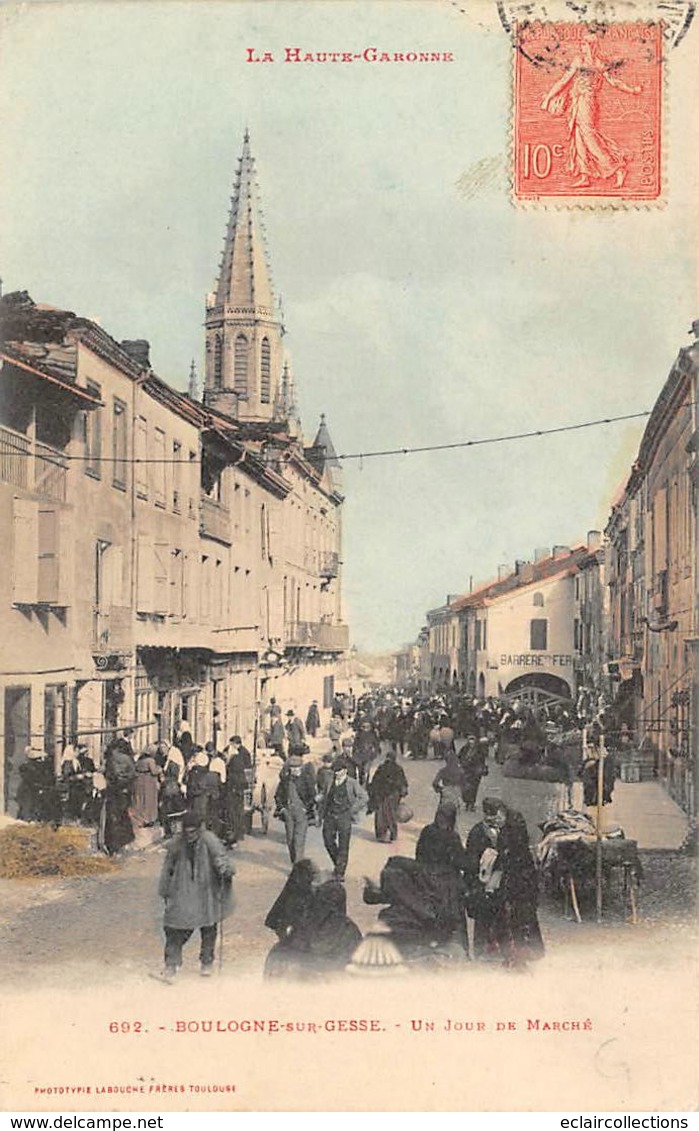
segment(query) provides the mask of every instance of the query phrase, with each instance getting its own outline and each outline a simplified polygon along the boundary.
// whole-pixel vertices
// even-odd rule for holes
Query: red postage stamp
[[[634,22],[602,25],[536,22],[518,27],[515,40],[514,129],[514,197],[520,201],[549,199],[574,203],[587,199],[640,203],[657,201],[662,191],[662,27],[658,23]]]

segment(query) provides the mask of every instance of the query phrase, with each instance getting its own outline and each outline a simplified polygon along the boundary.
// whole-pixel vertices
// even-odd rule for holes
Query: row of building
[[[681,349],[650,416],[630,475],[612,506],[605,532],[591,531],[583,544],[536,551],[531,560],[499,567],[497,578],[464,594],[448,596],[444,605],[429,611],[418,639],[396,657],[397,682],[426,694],[454,687],[479,697],[515,697],[535,704],[551,700],[572,700],[589,712],[604,703],[613,707],[619,725],[625,724],[634,746],[677,801],[689,812],[696,813],[696,766],[699,759],[699,515],[699,321],[692,328],[693,343]]]
[[[216,290],[206,301],[206,370],[203,397],[199,398],[193,369],[187,396],[169,386],[151,369],[147,341],[116,341],[95,322],[33,301],[24,291],[0,299],[0,517],[6,565],[0,577],[0,707],[2,811],[13,813],[21,766],[30,745],[59,757],[66,742],[80,740],[98,757],[108,733],[133,726],[137,745],[171,736],[186,721],[196,741],[223,740],[238,732],[251,744],[270,699],[304,712],[313,698],[329,709],[349,637],[341,604],[342,474],[323,418],[313,443],[305,444],[296,408],[281,315],[273,294],[262,231],[254,163],[246,134],[235,182]]]

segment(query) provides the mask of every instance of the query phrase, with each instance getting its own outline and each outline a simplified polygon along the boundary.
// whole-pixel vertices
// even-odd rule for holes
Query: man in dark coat
[[[222,843],[211,831],[203,829],[195,814],[190,811],[184,817],[182,831],[173,841],[169,847],[160,878],[159,893],[165,904],[164,915],[165,946],[163,971],[160,978],[168,983],[173,981],[182,962],[182,949],[195,930],[200,929],[200,971],[203,977],[212,973],[218,924],[231,913],[232,906],[230,880],[235,870]]]
[[[305,744],[290,748],[287,760],[281,771],[279,782],[275,794],[276,813],[284,820],[289,854],[292,865],[305,856],[305,844],[309,822],[315,820],[316,786],[314,769],[310,763],[304,764],[304,755],[310,751]]]
[[[320,717],[317,700],[314,699],[308,710],[306,718],[306,732],[314,739],[320,727]]]
[[[352,759],[357,768],[359,784],[365,787],[368,777],[371,764],[380,754],[380,743],[374,727],[368,718],[364,718],[360,722],[354,741],[352,751]]]
[[[289,748],[298,747],[305,742],[306,735],[304,726],[302,720],[296,716],[294,710],[287,710],[287,722],[285,728],[288,740]]]
[[[375,835],[377,840],[383,842],[394,841],[397,837],[397,817],[400,801],[408,792],[408,785],[404,770],[397,764],[395,748],[387,752],[384,762],[379,765],[368,787],[369,801],[368,812],[375,812]]]
[[[248,786],[249,772],[252,768],[252,756],[249,750],[243,745],[241,736],[235,735],[230,738],[228,760],[226,766],[226,778],[224,788],[224,838],[229,845],[238,843],[244,839],[246,831],[245,802],[245,793]]]
[[[486,740],[475,739],[475,736],[469,736],[465,745],[459,753],[459,760],[464,776],[463,791],[462,795],[465,808],[472,812],[475,808],[478,791],[482,777],[488,773],[487,760],[488,745]]]
[[[333,779],[328,784],[320,804],[323,821],[322,830],[324,845],[334,865],[334,878],[343,882],[348,861],[352,822],[365,807],[368,799],[366,792],[360,783],[348,775],[348,761],[340,757],[333,765]]]

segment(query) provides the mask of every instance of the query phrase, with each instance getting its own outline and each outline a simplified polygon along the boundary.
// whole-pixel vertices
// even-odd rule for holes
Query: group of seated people
[[[365,878],[364,903],[382,906],[379,916],[405,963],[420,962],[436,950],[470,958],[467,918],[473,919],[473,958],[519,967],[543,955],[544,947],[537,917],[538,877],[523,816],[496,797],[483,800],[483,819],[470,830],[465,847],[456,828],[456,806],[448,800],[440,803],[433,821],[421,830],[414,858],[395,856],[388,858],[377,883]],[[279,937],[267,958],[265,976],[320,977],[346,969],[363,936],[348,916],[344,886],[333,881],[320,882],[316,866],[307,858],[297,862],[265,922]]]

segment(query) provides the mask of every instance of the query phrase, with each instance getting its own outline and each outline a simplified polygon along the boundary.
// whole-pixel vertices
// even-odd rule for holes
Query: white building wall
[[[521,677],[552,676],[567,683],[571,695],[574,694],[574,648],[573,633],[575,612],[574,577],[566,576],[532,584],[493,601],[478,614],[486,623],[486,649],[477,654],[477,676],[485,675],[485,695],[496,695],[507,690],[512,681]],[[533,619],[546,621],[546,648],[532,648],[531,623]],[[543,605],[534,604],[535,593],[543,597]]]

